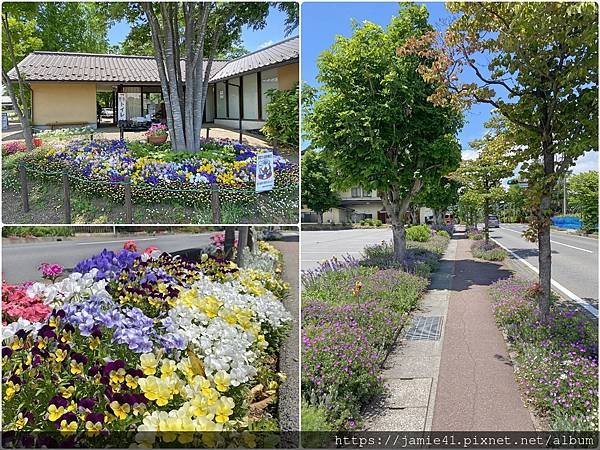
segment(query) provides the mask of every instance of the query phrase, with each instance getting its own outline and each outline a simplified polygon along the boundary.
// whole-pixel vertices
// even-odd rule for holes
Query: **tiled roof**
[[[19,63],[19,69],[27,81],[78,81],[111,82],[157,83],[160,81],[158,71],[154,57],[105,54],[71,53],[39,51],[30,54]],[[211,81],[221,80],[266,67],[292,60],[298,59],[298,38],[294,37],[255,52],[230,61],[218,60],[213,61],[210,75]],[[16,74],[13,68],[8,74],[11,79],[16,80]],[[185,62],[182,60],[182,73],[185,74]]]

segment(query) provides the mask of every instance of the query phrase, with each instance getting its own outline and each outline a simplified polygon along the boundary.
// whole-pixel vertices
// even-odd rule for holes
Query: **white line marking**
[[[579,304],[597,318],[598,318],[598,309],[583,300],[575,294],[563,286],[553,279],[551,279],[551,283],[554,287],[572,300]],[[519,256],[511,250],[493,238],[489,238],[493,241],[508,252],[515,258],[532,270],[537,274],[539,274],[538,269],[530,263]]]
[[[85,242],[75,243],[75,245],[91,245],[102,244],[117,243],[126,242],[130,239],[126,239],[124,240],[100,241],[90,242]],[[156,240],[160,238],[156,237],[151,237],[153,238],[131,239],[137,242],[137,241],[141,241]]]
[[[585,249],[567,244],[560,242],[552,240],[549,242],[560,245],[583,251],[588,253],[592,253],[593,254],[594,252],[587,249]],[[516,233],[521,235],[523,233],[522,232],[503,227],[499,227],[502,229]]]

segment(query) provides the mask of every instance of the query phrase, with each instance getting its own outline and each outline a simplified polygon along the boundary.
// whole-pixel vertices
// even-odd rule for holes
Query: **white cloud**
[[[264,42],[257,47],[260,49],[262,49],[270,46],[274,44],[275,43],[271,40],[267,40],[269,41]]]
[[[577,160],[575,165],[572,169],[574,173],[579,173],[588,171],[593,170],[598,170],[598,152],[589,152],[583,155]]]
[[[479,152],[471,148],[468,149],[463,149],[462,152],[462,159],[465,160],[472,160],[476,158],[477,158]]]

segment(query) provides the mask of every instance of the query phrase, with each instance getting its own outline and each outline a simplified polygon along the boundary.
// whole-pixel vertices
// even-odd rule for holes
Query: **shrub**
[[[64,226],[65,227],[55,226],[7,226],[2,229],[2,237],[16,236],[18,237],[33,236],[37,237],[54,236],[73,236],[73,228]]]
[[[289,90],[278,90],[274,89],[267,91],[270,101],[266,108],[268,115],[267,120],[261,130],[268,138],[276,144],[283,143],[293,147],[298,147],[299,143],[299,86],[297,83],[294,88]]]
[[[447,231],[443,230],[439,230],[435,233],[439,236],[449,238],[451,237],[449,233]]]
[[[471,251],[473,255],[477,258],[483,259],[489,261],[502,261],[508,256],[507,252],[496,244],[492,242],[485,243],[483,240],[478,240],[472,243],[471,247]]]
[[[466,230],[466,235],[468,239],[475,240],[481,240],[483,239],[483,235],[482,231],[481,231],[475,227],[471,227]]]
[[[301,429],[304,431],[314,431],[312,432],[321,431],[333,431],[336,429],[328,422],[327,415],[327,411],[325,408],[311,405],[305,401],[302,402],[301,419]]]
[[[365,219],[361,220],[359,224],[362,226],[368,226],[381,227],[383,223],[381,220],[377,219],[367,218],[369,219]]]
[[[426,242],[431,239],[432,235],[431,231],[427,225],[417,225],[415,226],[411,226],[406,229],[406,239],[411,241],[422,242]]]
[[[541,414],[547,417],[552,430],[563,431],[598,431],[598,377],[598,353],[597,330],[589,320],[578,312],[565,310],[557,303],[553,306],[548,322],[544,324],[539,321],[536,306],[536,287],[528,281],[512,278],[495,282],[490,291],[493,310],[498,324],[503,328],[516,353],[516,377],[529,403]]]

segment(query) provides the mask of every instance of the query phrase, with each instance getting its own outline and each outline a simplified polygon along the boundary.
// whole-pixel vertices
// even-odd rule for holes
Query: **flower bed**
[[[209,204],[212,186],[217,186],[222,200],[245,201],[254,199],[256,154],[266,149],[231,142],[227,140],[203,140],[201,149],[197,152],[173,152],[164,146],[158,147],[116,140],[112,141],[103,140],[95,141],[73,140],[66,143],[52,143],[45,147],[43,152],[27,160],[32,174],[44,175],[55,180],[66,167],[75,189],[96,196],[102,196],[121,201],[124,195],[123,182],[128,178],[132,184],[132,196],[135,202],[156,202],[175,201],[186,205]],[[274,152],[275,189],[290,188],[298,184],[298,170],[296,166]]]
[[[3,445],[8,446],[108,446],[127,447],[131,444],[173,446],[254,445],[256,437],[246,432],[265,428],[274,429],[277,390],[285,375],[277,372],[277,353],[291,318],[280,300],[288,288],[275,273],[240,269],[232,262],[204,254],[200,261],[189,261],[151,248],[141,254],[129,248],[116,252],[106,250],[80,262],[69,276],[52,283],[30,283],[20,286],[3,285]],[[257,252],[255,259],[272,258],[267,252]],[[44,271],[54,276],[59,270],[44,267]],[[232,432],[216,434],[209,431]]]
[[[475,240],[482,240],[484,236],[483,237],[483,232],[476,227],[468,227],[466,231],[466,235],[468,239]]]
[[[303,429],[308,431],[351,430],[361,427],[361,410],[373,397],[382,392],[384,385],[381,375],[381,365],[411,313],[428,287],[428,278],[396,268],[387,268],[391,250],[390,245],[383,241],[379,246],[365,249],[370,264],[375,258],[385,263],[383,267],[363,266],[364,262],[349,257],[332,259],[321,263],[316,269],[303,272],[302,281],[304,286],[302,314],[302,397],[304,404],[309,405],[309,416],[303,418]],[[429,242],[411,242],[410,247],[417,250],[436,249],[438,258],[450,239],[435,236]]]
[[[562,308],[555,302],[547,324],[541,324],[536,309],[536,286],[530,282],[514,278],[499,281],[492,286],[490,292],[493,302],[493,309],[498,324],[502,327],[515,354],[515,375],[528,404],[534,408],[542,418],[546,418],[549,429],[559,431],[598,431],[598,339],[597,328],[586,318],[579,313]]]
[[[477,258],[483,259],[489,261],[502,261],[508,256],[507,252],[496,244],[492,242],[485,243],[483,240],[477,240],[471,244],[471,251],[473,255]]]

